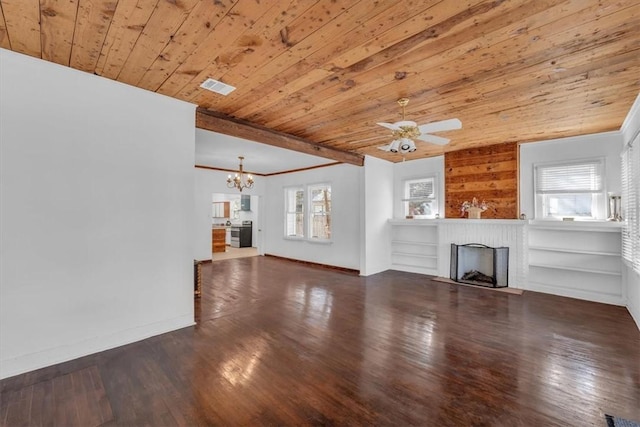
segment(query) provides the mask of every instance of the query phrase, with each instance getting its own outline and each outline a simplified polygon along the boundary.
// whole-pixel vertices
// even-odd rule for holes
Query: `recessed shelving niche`
[[[392,268],[397,270],[432,275],[437,275],[438,245],[438,232],[436,223],[431,224],[426,220],[412,223],[402,222],[395,222],[392,229],[391,256]]]
[[[537,291],[607,303],[623,304],[625,299],[622,286],[620,249],[621,245],[620,225],[615,223],[577,223],[571,224],[538,222],[529,225],[529,289]]]

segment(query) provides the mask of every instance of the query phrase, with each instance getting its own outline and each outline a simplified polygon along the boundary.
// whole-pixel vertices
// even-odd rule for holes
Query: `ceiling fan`
[[[402,108],[402,121],[394,123],[387,123],[381,122],[377,124],[391,130],[394,137],[393,141],[387,145],[377,147],[381,150],[394,153],[407,153],[416,151],[416,145],[413,139],[418,139],[422,141],[440,145],[448,144],[451,140],[438,136],[429,134],[428,132],[437,132],[461,129],[462,125],[461,121],[456,118],[419,125],[412,121],[405,120],[405,108],[409,101],[409,98],[400,98],[397,102]]]

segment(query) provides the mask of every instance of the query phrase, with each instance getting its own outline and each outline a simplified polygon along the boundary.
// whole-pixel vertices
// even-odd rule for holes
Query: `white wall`
[[[268,177],[264,200],[260,211],[265,214],[264,231],[264,253],[288,258],[353,269],[360,269],[360,215],[361,167],[345,164],[341,164],[304,171]],[[307,184],[330,183],[332,188],[332,243],[326,243],[303,241],[284,238],[284,187]]]
[[[627,297],[627,307],[640,330],[640,276],[623,262],[623,281],[626,289]],[[623,146],[630,143],[640,130],[640,93],[634,103],[621,127],[622,141]],[[639,144],[640,140],[636,137],[634,144]]]
[[[208,169],[195,168],[195,188],[194,192],[195,206],[195,214],[193,231],[194,249],[193,258],[199,260],[211,260],[212,254],[211,242],[212,210],[212,195],[215,193],[228,193],[231,191],[226,185],[226,180],[229,173],[226,172]],[[257,201],[259,196],[264,194],[265,183],[267,179],[266,177],[255,176],[255,183],[253,188],[249,190],[244,189],[242,193],[252,195],[252,211],[250,214],[241,212],[239,220],[233,220],[236,222],[246,219],[250,219],[254,220],[253,229],[253,242],[259,242],[257,224],[258,211],[259,207]],[[251,217],[244,217],[245,213]]]
[[[620,167],[621,137],[620,132],[609,132],[605,133],[595,134],[524,144],[520,145],[520,213],[525,213],[528,219],[533,219],[535,215],[534,200],[534,164],[541,163],[556,162],[595,158],[605,158],[605,172],[606,176],[605,191],[619,194],[621,190],[621,171]],[[606,217],[606,202],[601,216]]]
[[[361,223],[361,265],[360,274],[365,276],[388,270],[391,265],[391,227],[387,220],[393,216],[393,163],[366,155],[363,175],[363,182],[361,194],[361,211],[360,215],[363,219]]]
[[[444,197],[444,192],[445,186],[444,179],[444,155],[434,157],[403,162],[394,163],[394,177],[393,218],[405,218],[404,205],[401,201],[404,197],[404,181],[411,179],[422,178],[433,176],[437,177],[438,187],[438,212],[441,218],[445,218]]]
[[[6,377],[113,347],[193,324],[193,244],[192,240],[194,137],[194,106],[82,72],[0,49],[0,235],[0,377]]]

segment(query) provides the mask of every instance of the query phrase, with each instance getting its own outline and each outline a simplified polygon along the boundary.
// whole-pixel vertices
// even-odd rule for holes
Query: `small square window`
[[[435,190],[436,181],[434,177],[423,178],[404,181],[404,207],[405,216],[413,216],[413,218],[435,218],[437,211],[437,202]]]

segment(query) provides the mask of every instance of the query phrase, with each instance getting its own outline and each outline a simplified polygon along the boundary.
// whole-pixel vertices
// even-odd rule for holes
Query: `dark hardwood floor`
[[[247,425],[522,426],[605,426],[604,413],[640,421],[640,333],[625,308],[529,292],[519,295],[431,281],[427,276],[390,271],[366,278],[269,257],[231,259],[203,265],[203,297],[196,305],[198,325],[84,358],[0,381],[0,422],[7,426],[36,425],[80,426]]]

